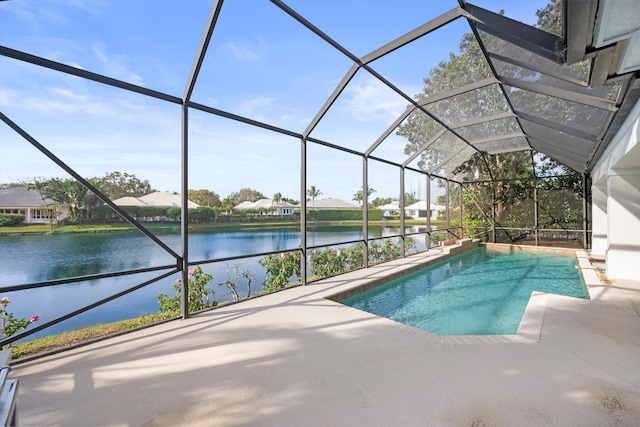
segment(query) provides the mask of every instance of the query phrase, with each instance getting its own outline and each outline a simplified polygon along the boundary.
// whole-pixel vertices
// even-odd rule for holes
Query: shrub
[[[301,276],[300,265],[300,251],[286,252],[269,255],[259,260],[259,264],[265,268],[266,274],[266,278],[263,284],[263,292],[268,293],[284,288],[289,282],[289,280],[294,274],[299,281]]]
[[[2,330],[0,332],[0,339],[4,339],[13,335],[28,327],[32,323],[40,320],[40,317],[36,315],[32,316],[28,319],[24,318],[18,319],[11,313],[7,311],[7,306],[9,305],[10,301],[8,297],[3,297],[0,301],[0,318]]]
[[[198,224],[205,223],[209,223],[213,222],[216,216],[216,212],[215,208],[206,206],[200,206],[196,208],[189,209],[188,216],[189,214],[189,222]]]
[[[172,207],[167,209],[166,214],[168,218],[172,220],[177,221],[181,219],[181,208],[177,207]]]
[[[335,221],[348,220],[361,221],[363,215],[361,209],[324,209],[316,210],[312,209],[308,211],[308,218],[312,220],[321,221]]]
[[[18,225],[25,221],[25,217],[24,215],[16,214],[0,214],[0,226],[5,226]]]
[[[363,245],[360,244],[352,248],[347,247],[337,249],[330,247],[320,251],[313,249],[307,260],[310,265],[311,274],[320,278],[333,276],[363,267]]]
[[[400,245],[391,239],[385,239],[382,244],[377,240],[370,242],[368,253],[368,258],[370,263],[375,264],[380,262],[393,260],[402,256]],[[405,241],[405,252],[414,247],[413,239],[407,238]]]
[[[188,272],[188,312],[194,312],[216,306],[217,302],[213,299],[214,291],[208,288],[207,285],[214,277],[204,272],[200,266],[196,266]],[[169,318],[178,316],[181,312],[182,279],[178,279],[173,287],[176,295],[170,297],[163,293],[158,294],[159,311],[163,316],[163,318]]]

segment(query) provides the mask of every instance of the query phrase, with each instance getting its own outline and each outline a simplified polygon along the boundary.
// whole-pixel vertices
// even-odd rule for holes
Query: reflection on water
[[[15,236],[0,236],[0,286],[8,286],[96,274],[176,264],[175,259],[149,238],[137,231],[129,232]],[[163,272],[154,272],[89,281],[1,294],[12,300],[10,308],[17,317],[28,317],[37,314],[46,322],[150,279],[158,276]],[[246,232],[201,232],[190,234],[189,245],[189,256],[192,261],[200,261],[275,251],[296,249],[300,244],[300,234],[294,228]],[[158,312],[157,293],[173,294],[173,285],[178,276],[174,276],[165,279],[40,332],[30,337],[48,335],[93,324],[110,322]],[[315,246],[334,244],[362,239],[362,228],[357,226],[328,226],[311,228],[307,232],[307,246]],[[251,290],[259,291],[266,276],[256,257],[238,261],[244,268],[250,268],[256,277]],[[223,282],[226,277],[225,263],[203,265],[205,271],[214,276],[213,284]],[[181,247],[181,236],[176,232],[164,232],[159,235],[160,239],[174,250]],[[374,238],[397,234],[398,229],[387,227],[369,227],[369,237]],[[215,286],[216,300],[230,299],[221,288]]]

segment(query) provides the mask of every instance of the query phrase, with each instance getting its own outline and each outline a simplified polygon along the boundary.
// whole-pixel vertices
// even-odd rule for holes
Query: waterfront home
[[[427,214],[427,207],[426,201],[419,201],[406,207],[405,208],[405,216],[410,217],[414,219],[426,219],[428,214],[432,220],[437,220],[439,216],[442,216],[446,210],[446,207],[438,204],[431,203],[429,211]]]
[[[251,209],[256,210],[263,209],[266,214],[273,215],[292,215],[294,212],[295,206],[291,204],[284,202],[275,203],[270,199],[261,199],[254,202],[247,201],[243,202],[233,208],[239,210],[249,210]]]
[[[379,206],[378,209],[382,210],[382,217],[385,218],[391,218],[389,217],[399,216],[400,212],[400,210],[399,201],[392,201],[391,203]]]
[[[112,201],[118,206],[139,206],[141,207],[146,206],[167,207],[165,208],[174,207],[181,207],[182,203],[181,197],[179,194],[168,192],[155,192],[139,197],[126,196]],[[187,205],[189,209],[199,207],[197,203],[190,201],[188,201]]]
[[[44,197],[37,191],[20,186],[0,190],[0,213],[25,215],[24,223],[48,223],[52,220],[61,220],[67,217],[68,213],[68,209],[65,205],[57,203],[52,198]]]
[[[330,198],[325,198],[323,199],[307,200],[307,209],[312,209],[316,210],[323,209],[361,209],[360,207],[354,204],[345,201],[340,199]]]

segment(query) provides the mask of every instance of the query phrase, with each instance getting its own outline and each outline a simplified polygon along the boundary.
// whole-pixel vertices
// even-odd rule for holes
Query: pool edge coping
[[[577,259],[576,267],[579,271],[588,296],[587,301],[592,301],[605,295],[602,291],[605,287],[596,272],[596,268],[592,265],[587,250],[583,249],[578,249],[486,243],[463,239],[450,246],[442,247],[441,252],[432,254],[430,258],[423,258],[419,263],[389,265],[390,273],[385,275],[368,280],[362,278],[350,281],[343,285],[344,289],[325,295],[323,299],[338,304],[342,307],[349,307],[340,303],[341,300],[373,288],[385,282],[411,273],[480,246],[509,248],[526,251],[553,252],[575,255]],[[370,315],[409,330],[423,336],[429,341],[455,345],[466,344],[508,344],[512,343],[527,344],[535,344],[540,342],[546,312],[550,294],[543,292],[533,291],[528,302],[516,334],[490,335],[461,335],[443,336],[370,313]]]

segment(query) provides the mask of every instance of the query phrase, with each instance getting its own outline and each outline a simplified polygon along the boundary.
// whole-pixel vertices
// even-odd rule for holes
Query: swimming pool
[[[377,287],[340,301],[343,304],[440,335],[499,335],[516,333],[532,292],[536,291],[588,299],[588,293],[576,266],[577,258],[573,255],[558,253],[524,251],[478,247]]]

